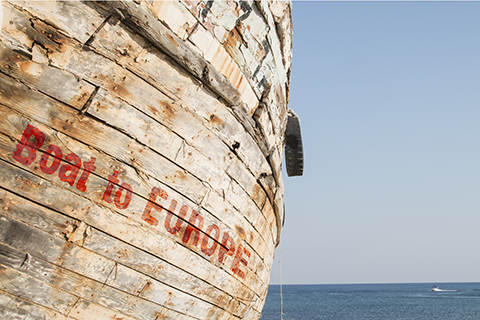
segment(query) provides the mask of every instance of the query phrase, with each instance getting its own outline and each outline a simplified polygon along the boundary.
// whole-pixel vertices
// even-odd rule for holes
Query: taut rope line
[[[279,270],[280,276],[280,289],[281,307],[281,320],[283,320],[283,314],[284,316],[283,309],[283,291],[282,284],[283,286],[282,275],[282,266],[281,249],[281,243],[280,241],[279,248],[279,262],[280,272]]]

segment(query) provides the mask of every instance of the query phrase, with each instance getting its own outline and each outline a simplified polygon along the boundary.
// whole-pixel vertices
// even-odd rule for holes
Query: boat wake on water
[[[434,286],[431,290],[431,291],[440,292],[455,292],[458,290],[449,290],[441,289],[436,286]]]

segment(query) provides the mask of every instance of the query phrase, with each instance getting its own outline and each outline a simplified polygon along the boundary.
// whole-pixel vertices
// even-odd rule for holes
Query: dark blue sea
[[[440,283],[434,284],[418,283],[416,284],[364,284],[320,285],[283,285],[283,320],[397,320],[480,320],[480,283]],[[279,285],[270,285],[262,315],[261,320],[281,320],[281,297]],[[443,291],[436,292],[431,290],[434,285]]]

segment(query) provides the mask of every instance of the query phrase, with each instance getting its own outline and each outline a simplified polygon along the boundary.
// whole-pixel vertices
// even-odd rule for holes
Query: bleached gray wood
[[[9,47],[0,42],[0,71],[19,80],[29,86],[34,88],[79,110],[82,109],[95,89],[94,86],[78,78],[73,75],[52,67],[46,64],[38,63],[33,61],[24,55],[14,51],[12,47]]]
[[[88,111],[89,114],[128,134],[170,160],[179,166],[191,173],[204,182],[208,183],[217,192],[221,194],[225,192],[230,182],[230,178],[226,175],[224,170],[211,160],[186,143],[177,135],[148,116],[129,105],[116,98],[111,96],[101,88],[92,102],[92,106]],[[196,120],[192,117],[182,119],[183,126],[188,129]],[[194,133],[199,135],[202,133]]]
[[[216,279],[215,275],[211,274],[209,270],[220,268],[222,268],[229,274],[225,280],[231,282],[232,284],[236,282],[235,276],[231,272],[229,268],[233,257],[232,258],[228,257],[224,265],[220,265],[216,260],[216,255],[215,254],[209,262],[204,260],[198,255],[196,266],[193,263],[191,266],[187,260],[178,261],[178,259],[172,259],[172,255],[189,257],[191,251],[196,251],[200,254],[199,249],[191,244],[187,246],[179,245],[174,242],[169,245],[168,234],[160,229],[151,227],[142,227],[141,219],[132,219],[125,216],[126,221],[121,224],[123,224],[122,228],[123,230],[127,229],[129,234],[141,233],[148,230],[148,234],[166,243],[161,251],[166,259],[178,267],[185,268],[191,272],[203,264],[204,272],[207,276],[206,278],[200,277],[206,281],[210,278]],[[244,268],[250,272],[246,272],[246,277],[243,282],[255,289],[255,286],[262,285],[257,279],[264,279],[264,273],[268,271],[263,266],[263,262],[257,258],[254,251],[251,250],[252,254],[249,260],[249,268]],[[111,272],[114,267],[112,263],[102,258],[97,257],[97,258],[92,257],[88,259],[85,256],[85,261],[95,261],[95,265],[82,265],[84,271],[89,277],[93,277],[98,280],[105,276],[105,273]],[[67,209],[71,209],[73,205],[69,202],[72,198],[72,195],[66,190],[60,190],[56,190],[56,196],[55,200],[48,197],[42,201],[53,202],[61,211],[62,203],[56,198],[63,198]],[[74,266],[78,263],[78,259],[73,259],[61,258],[63,262],[63,266]],[[113,231],[109,225],[103,225],[103,230],[111,234],[117,233]],[[27,194],[31,197],[30,191],[36,192],[35,188],[26,188],[31,190],[26,190]],[[101,274],[94,276],[97,268],[102,270]],[[98,217],[94,217],[102,222],[103,219],[101,212]],[[194,256],[187,259],[191,261],[197,256]],[[159,216],[159,220],[163,220],[164,215]],[[71,216],[73,212],[66,212]],[[121,234],[125,231],[119,230],[120,234]],[[0,145],[5,145],[5,140]],[[29,182],[26,186],[32,186]],[[49,191],[55,191],[50,187]],[[90,207],[95,204],[92,203],[88,206]],[[37,175],[42,173],[37,171]],[[140,228],[145,230],[136,230]],[[83,220],[87,222],[91,220]],[[71,238],[69,234],[67,238]],[[142,245],[141,249],[145,249]],[[50,250],[54,250],[53,246]],[[72,252],[76,252],[74,248]],[[227,278],[229,277],[234,277],[231,279]]]
[[[0,214],[0,242],[27,253],[33,257],[38,257],[66,269],[104,284],[125,292],[166,307],[180,313],[201,318],[211,315],[215,318],[221,317],[224,311],[193,296],[188,296],[184,293],[173,288],[169,288],[156,280],[104,257],[92,251],[87,250],[56,237]],[[64,314],[72,307],[77,297],[54,289],[41,283],[37,280],[29,277],[21,277],[15,272],[3,272],[0,268],[0,284],[3,289],[23,298],[27,298],[32,301],[54,309]],[[19,268],[29,268],[31,263],[24,262],[24,266]]]
[[[247,273],[247,277],[245,283],[251,283],[257,277],[264,279],[267,268],[264,267],[263,257],[258,257],[256,249],[261,249],[262,247],[253,249],[248,248],[252,255],[249,259],[249,265],[244,269],[251,270]],[[89,198],[95,203],[102,204],[109,207],[113,210],[117,211],[114,205],[102,202],[102,192],[106,189],[107,181],[92,174],[89,179],[90,183],[88,187],[91,195]],[[131,217],[138,222],[142,222],[140,216],[143,209],[149,196],[143,194],[143,197],[136,197],[127,210],[117,212]],[[208,216],[204,214],[205,225],[214,224],[218,225],[223,231],[227,231],[233,235],[237,232],[244,231],[235,225],[234,230],[229,230],[225,226],[222,220],[218,220],[217,218]],[[33,167],[34,171],[39,175],[56,182],[57,184],[62,185],[62,182],[55,175],[51,176],[40,171],[37,167]],[[10,154],[15,147],[15,143],[11,142],[9,147],[7,140],[3,140],[2,147],[4,155]],[[228,263],[223,266],[219,264],[214,255],[209,259],[212,264],[223,268],[229,273],[231,273]],[[157,228],[152,227],[152,232],[156,232],[168,238],[173,237],[160,226]],[[202,255],[198,247],[189,242],[188,244],[180,244],[199,254]],[[160,221],[164,221],[166,216],[164,211],[156,213],[156,218]],[[4,159],[16,165],[14,160],[10,157],[5,157]],[[83,195],[76,188],[70,188],[76,193]],[[186,224],[184,224],[179,234],[183,234],[183,230],[185,230]],[[176,242],[180,243],[181,238],[177,238]],[[237,240],[234,241],[238,244]]]
[[[126,181],[132,186],[134,193],[148,199],[148,195],[153,186],[166,190],[170,196],[196,210],[203,215],[207,215],[211,214],[228,226],[234,233],[237,232],[238,236],[249,244],[253,250],[257,252],[262,257],[267,256],[267,245],[262,240],[253,227],[245,221],[245,216],[235,210],[220,196],[214,192],[210,192],[207,197],[203,199],[201,207],[197,205],[165,185],[159,183],[155,180],[145,174],[139,176],[140,168],[133,168],[106,155],[80,142],[36,122],[28,122],[41,130],[46,135],[46,141],[40,150],[45,150],[46,146],[53,144],[58,146],[64,150],[68,150],[75,153],[83,159],[87,159],[96,158],[96,171],[91,175],[96,175],[105,178],[115,170],[119,172],[119,181]],[[28,124],[21,115],[15,113],[11,110],[0,105],[0,126],[3,132],[9,135],[13,139],[21,137],[24,129]],[[12,153],[7,150],[14,149],[15,143],[6,141],[5,143],[11,143],[10,147],[4,146],[5,154]],[[87,192],[90,192],[90,178],[87,182]],[[241,230],[236,226],[242,226],[242,233],[233,230]],[[6,160],[11,162],[14,160],[7,157]],[[110,207],[115,208],[112,203]]]
[[[63,320],[67,319],[67,317],[56,311],[17,297],[7,292],[0,289],[0,313],[3,319],[11,319],[34,320]],[[2,253],[0,248],[0,255]]]
[[[92,36],[97,28],[102,24],[106,17],[104,12],[100,12],[92,9],[88,6],[82,5],[79,0],[60,1],[26,1],[18,0],[12,1],[6,0],[16,6],[21,7],[21,9],[26,11],[34,17],[46,22],[56,28],[61,29],[64,34],[79,41],[79,42],[84,43]]]
[[[164,308],[140,298],[130,295],[99,282],[95,281],[63,268],[61,268],[42,259],[32,256],[31,261],[31,267],[27,269],[22,269],[18,267],[22,262],[25,254],[18,250],[0,243],[0,264],[16,270],[35,278],[43,278],[45,282],[58,286],[61,289],[68,292],[75,292],[75,294],[83,298],[117,311],[137,319],[155,319],[156,314],[159,314]]]
[[[32,277],[27,276],[19,272],[0,265],[0,289],[21,298],[54,310],[65,315],[71,310],[78,298],[78,297],[74,295],[55,288]],[[4,223],[4,222],[0,215],[0,229]]]
[[[85,123],[88,119],[84,120],[81,116],[82,119],[77,123],[83,124],[85,129],[92,131],[91,129],[95,126],[91,124],[92,122],[88,121],[91,123]],[[64,120],[68,125],[72,125],[72,121],[65,117],[66,112],[63,110],[58,114],[62,114]],[[12,106],[16,106],[15,102],[16,103],[15,99],[18,99],[19,96],[25,96],[25,94],[23,93],[18,93],[14,98],[13,104],[12,102],[11,104]],[[108,140],[108,136],[112,137],[114,134],[110,135],[109,136],[107,132],[102,138],[104,139],[98,139],[105,144],[105,140]],[[21,85],[15,83],[14,85],[18,88],[20,88],[20,92],[25,90],[25,88],[21,88]],[[41,110],[37,111],[38,114],[44,115],[44,109],[43,105]],[[135,161],[136,159],[132,160],[130,161],[132,161],[134,165],[139,165],[138,161]],[[35,107],[35,106],[40,104],[31,105],[29,104],[30,109]],[[83,140],[88,140],[87,135],[79,135],[86,138]],[[109,130],[99,128],[98,131],[107,131]],[[11,82],[8,78],[4,78],[6,82],[10,81]],[[72,114],[72,118],[75,118],[79,116],[77,116]],[[63,123],[62,127],[65,131],[65,126]],[[46,99],[40,96],[39,95],[39,99]],[[167,177],[165,181],[170,182]],[[54,106],[56,104],[54,100],[53,102]],[[117,150],[116,154],[120,153]],[[262,223],[260,223],[260,225],[265,225]],[[26,103],[27,102],[22,103],[25,105]],[[78,129],[78,126],[76,126],[76,129]],[[90,138],[91,140],[91,134],[90,136],[89,134]],[[66,111],[68,112],[68,108]],[[121,140],[121,137],[120,139],[117,140]],[[56,125],[59,126],[59,124]]]
[[[5,90],[0,93],[1,103],[28,115],[40,122],[67,133],[99,150],[108,153],[119,160],[134,166],[140,166],[142,170],[164,182],[190,198],[195,202],[200,202],[206,191],[201,181],[190,175],[184,174],[181,179],[171,180],[177,175],[184,172],[181,168],[120,132],[88,117],[79,114],[73,110],[54,100],[32,91],[10,78],[0,74],[0,86]]]
[[[224,87],[225,77],[210,77],[210,65],[203,59],[191,66],[185,57],[201,57],[193,51],[183,52],[184,42],[161,29],[150,30],[150,22],[159,23],[146,10],[133,3],[107,3],[108,10],[100,9],[92,2],[46,3],[23,2],[22,8],[5,3],[7,21],[0,38],[0,58],[4,75],[0,75],[1,104],[7,119],[15,122],[1,137],[3,160],[0,164],[1,177],[15,177],[15,181],[1,181],[3,187],[27,199],[31,199],[58,216],[71,215],[62,232],[62,221],[53,219],[49,214],[32,220],[34,224],[68,244],[71,257],[62,260],[64,266],[78,271],[101,282],[105,275],[91,266],[76,262],[80,256],[100,261],[109,272],[106,285],[121,287],[131,293],[142,291],[151,275],[130,269],[142,268],[140,260],[124,266],[116,255],[129,250],[144,252],[150,257],[165,259],[168,266],[215,289],[204,294],[213,296],[216,290],[227,290],[227,297],[240,297],[246,303],[238,307],[233,306],[238,300],[228,298],[217,304],[241,317],[258,319],[264,301],[275,243],[279,241],[283,211],[283,185],[280,178],[282,120],[275,118],[275,128],[270,128],[272,119],[254,122],[240,100],[233,103],[218,98],[218,87]],[[192,208],[197,208],[207,223],[218,223],[223,231],[233,232],[252,253],[244,280],[236,279],[229,268],[232,257],[227,257],[227,264],[217,268],[214,255],[209,262],[192,243],[183,244],[180,240],[145,224],[139,219],[152,185],[162,186]],[[94,153],[98,158],[98,172],[92,174],[88,181],[87,192],[83,194],[60,181],[56,175],[48,176],[38,170],[38,161],[28,168],[8,158],[27,123],[36,123],[49,131],[46,142],[58,144],[64,152],[76,152],[85,162]],[[123,211],[101,201],[107,181],[106,176],[118,168],[122,179],[136,186],[131,207]],[[276,83],[265,97],[269,117],[282,117],[279,106],[285,104],[283,88],[278,86],[278,79],[275,75],[271,80]],[[92,306],[97,314],[115,316],[104,307],[93,303],[86,296],[78,305],[79,315]],[[176,61],[172,61],[138,36],[131,37],[125,25],[142,30],[140,34]],[[95,234],[97,249],[105,253],[99,258],[85,248]],[[66,92],[45,85],[50,79],[64,79]],[[166,307],[154,317],[181,318]],[[122,249],[113,254],[104,243],[105,239]],[[273,68],[280,66],[277,51],[275,60],[264,60]],[[107,108],[96,110],[91,102],[105,102]],[[16,218],[29,224],[27,211]],[[209,315],[217,319],[229,318],[228,313]],[[160,41],[155,40],[151,33],[161,30]],[[125,47],[118,46],[116,37],[127,42]],[[24,267],[33,261],[31,256],[26,255]],[[68,18],[78,5],[78,16]],[[256,23],[250,33],[258,38]],[[164,304],[166,300],[159,294],[157,302]],[[119,17],[124,21],[118,24],[114,21]],[[108,18],[109,11],[118,17]],[[7,170],[14,170],[17,175],[11,175]],[[159,222],[166,217],[159,214]]]
[[[73,308],[69,314],[69,319],[82,320],[102,319],[123,320],[132,320],[139,319],[133,317],[127,316],[117,311],[115,311],[101,305],[94,303],[91,301],[80,298]]]
[[[257,257],[254,251],[250,250],[252,254],[249,260],[248,268],[246,267],[241,267],[246,271],[246,277],[242,282],[250,286],[254,283],[256,284],[251,288],[255,290],[255,286],[261,284],[257,279],[265,279],[268,273],[261,259]],[[178,255],[182,252],[187,257],[189,251],[197,252],[200,256],[198,258],[202,259],[200,249],[190,243],[186,245],[174,241],[173,243],[175,246],[170,248],[170,250],[165,250],[165,259],[169,259],[169,252],[172,254]],[[233,257],[227,257],[226,262],[221,266],[216,259],[216,254],[208,260],[201,260],[196,264],[203,264],[205,268],[210,269],[223,268],[231,277],[235,277],[231,272],[230,267]],[[155,238],[161,237],[164,241],[171,237],[161,228],[157,228],[146,226],[141,229],[148,229],[148,233],[155,236]],[[133,235],[136,229],[142,224],[142,220],[137,215],[137,219],[125,217],[126,220],[125,225],[130,227],[130,231]],[[102,259],[96,259],[96,265],[105,270],[109,270],[113,269],[112,264],[107,262]],[[72,197],[67,190],[62,190],[62,192],[57,191],[58,195],[64,194],[65,201]],[[181,265],[176,262],[176,266],[191,269],[194,265],[189,265],[187,261],[184,261]],[[71,264],[76,264],[75,260],[66,259],[64,263]],[[105,226],[103,230],[109,233],[115,233],[109,228]],[[85,272],[92,272],[95,271],[88,266],[84,267],[87,268]],[[163,215],[158,215],[159,220],[163,221],[165,216]],[[129,211],[129,216],[134,214],[135,210],[133,211]],[[140,209],[145,205],[139,205]],[[37,175],[42,173],[37,171]],[[47,201],[53,201],[47,198]],[[138,224],[137,228],[133,227]],[[184,225],[181,230],[184,230]],[[68,238],[71,238],[69,234]],[[211,278],[213,275],[209,275]]]
[[[116,59],[127,68],[135,71],[138,75],[152,83],[163,88],[175,83],[177,87],[182,89],[175,93],[180,100],[168,106],[160,105],[153,100],[149,102],[144,98],[145,104],[139,106],[143,111],[155,118],[163,117],[162,121],[167,121],[168,126],[181,135],[189,143],[213,159],[218,159],[217,163],[221,166],[227,167],[235,165],[236,169],[229,172],[240,182],[252,199],[257,200],[259,207],[263,206],[262,200],[258,201],[257,195],[259,189],[254,179],[245,179],[249,174],[245,167],[238,172],[239,167],[235,159],[229,160],[230,155],[221,159],[223,146],[218,144],[210,135],[195,122],[188,120],[190,116],[178,104],[191,108],[198,114],[203,116],[205,126],[227,143],[233,145],[237,142],[240,147],[234,151],[239,153],[242,159],[249,159],[245,165],[250,166],[255,175],[260,175],[261,170],[251,163],[252,159],[258,159],[257,163],[263,162],[261,168],[265,169],[267,165],[266,159],[261,160],[262,154],[249,136],[242,135],[242,130],[237,120],[213,99],[201,94],[201,90],[190,90],[195,87],[186,76],[176,72],[163,61],[141,46],[135,47],[132,41],[127,41],[130,34],[118,26],[105,26],[104,30],[100,31],[96,40],[91,45],[104,54]],[[122,48],[124,54],[119,54],[116,48]],[[140,39],[135,38],[135,43],[142,43]],[[152,104],[157,104],[157,109],[152,109]],[[121,37],[113,36],[121,33]],[[76,68],[74,72],[82,72]],[[148,53],[148,59],[143,58]],[[192,124],[185,127],[185,123]],[[207,98],[209,103],[204,103]],[[165,117],[169,113],[173,115]]]
[[[127,69],[132,71],[147,82],[172,96],[179,99],[176,103],[187,109],[197,116],[201,116],[205,126],[212,131],[228,146],[232,149],[236,142],[239,142],[239,147],[234,150],[245,163],[255,176],[271,170],[261,151],[250,134],[246,132],[244,126],[248,126],[253,131],[254,121],[247,114],[241,116],[242,123],[236,118],[234,113],[246,113],[245,109],[238,107],[233,107],[229,109],[201,87],[201,83],[194,80],[187,74],[173,65],[166,56],[151,46],[148,42],[119,24],[115,26],[107,25],[99,32],[97,38],[90,45],[103,55],[117,61]],[[61,67],[67,67],[74,72],[87,74],[82,70],[86,67],[73,63],[74,60],[86,60],[80,57],[72,57],[72,62],[68,65],[62,61],[57,64]],[[144,99],[147,106],[158,104]],[[161,112],[166,107],[154,107]],[[175,124],[180,123],[181,118],[175,118]],[[97,59],[92,53],[90,59]],[[183,136],[182,132],[187,129],[183,128],[179,132]],[[176,105],[169,108],[175,110]],[[208,150],[200,150],[207,154]],[[215,155],[208,155],[215,159]],[[179,130],[175,126],[174,131]]]
[[[240,104],[240,94],[236,88],[222,75],[215,69],[196,52],[188,46],[178,37],[159,22],[156,18],[149,14],[143,9],[132,2],[111,2],[107,1],[102,3],[103,7],[107,8],[113,13],[120,17],[122,21],[147,39],[160,50],[166,53],[171,57],[179,64],[193,74],[196,78],[200,80],[232,105]]]
[[[217,305],[232,313],[240,315],[245,306],[241,301],[235,301],[233,297],[217,289],[206,282],[191,275],[147,253],[108,235],[108,234],[92,228],[83,223],[51,210],[21,198],[0,188],[0,206],[4,214],[21,221],[26,222],[54,236],[67,238],[71,242],[75,242],[72,236],[78,234],[81,238],[77,243],[88,249],[98,253],[112,260],[185,292]],[[139,293],[144,289],[144,285],[140,285]],[[89,232],[85,232],[87,228],[91,228]]]
[[[233,296],[238,296],[247,301],[251,300],[254,294],[248,287],[244,286],[235,278],[230,275],[222,274],[220,269],[214,268],[217,270],[214,274],[210,273],[212,269],[205,264],[204,259],[190,253],[181,246],[169,242],[167,238],[158,236],[148,228],[142,226],[142,224],[99,207],[91,206],[91,202],[70,192],[69,199],[57,196],[64,192],[48,182],[4,163],[0,167],[0,172],[6,179],[0,181],[0,186],[12,190],[39,203],[43,203],[45,199],[52,199],[55,194],[58,201],[48,202],[43,204],[53,209],[61,211],[68,207],[68,214],[80,220],[88,221],[94,227],[101,230],[108,230],[109,234],[149,252],[171,263],[224,290]],[[33,192],[31,186],[36,186]],[[92,208],[87,211],[82,208]],[[136,234],[142,234],[141,238]]]

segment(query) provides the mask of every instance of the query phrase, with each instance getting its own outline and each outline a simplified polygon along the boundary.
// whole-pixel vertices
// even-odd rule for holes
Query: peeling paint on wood
[[[0,162],[0,318],[66,319],[259,319],[266,295],[275,247],[279,242],[283,219],[283,186],[281,170],[288,99],[291,41],[290,5],[273,2],[184,0],[163,2],[149,1],[0,1]]]

